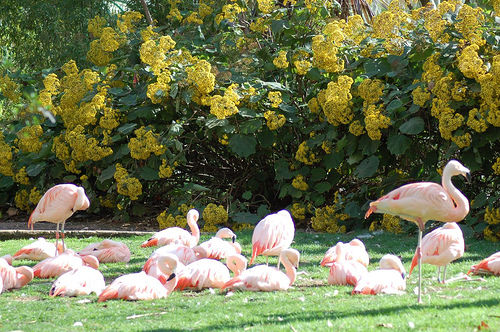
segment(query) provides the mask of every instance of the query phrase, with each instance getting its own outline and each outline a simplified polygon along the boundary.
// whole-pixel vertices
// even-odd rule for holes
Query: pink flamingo
[[[446,283],[446,266],[453,261],[463,256],[465,248],[463,234],[460,228],[456,223],[452,222],[453,223],[447,223],[424,236],[422,240],[421,247],[422,263],[425,263],[438,266],[438,282]],[[413,258],[409,273],[411,275],[413,268],[417,265],[418,259],[417,251]],[[441,279],[440,272],[441,266],[444,266],[442,280]]]
[[[59,233],[59,225],[62,224],[62,240],[64,250],[64,229],[65,221],[70,217],[78,210],[85,210],[91,205],[85,193],[84,188],[71,184],[61,184],[52,187],[44,194],[31,214],[27,225],[33,230],[33,226],[36,222],[43,221],[48,221],[57,225],[56,232],[56,247],[58,247]],[[55,255],[58,254],[56,249]]]
[[[468,272],[469,275],[470,273],[477,274],[487,274],[500,275],[500,251],[495,253],[483,260],[479,263],[475,265],[474,264]]]
[[[239,275],[231,279],[223,285],[222,289],[236,289],[254,291],[265,291],[286,290],[294,283],[296,276],[296,268],[298,267],[300,255],[298,251],[291,248],[280,251],[280,259],[286,271],[286,274],[276,268],[265,265],[258,265],[249,269],[245,270]]]
[[[458,222],[465,218],[469,211],[469,203],[467,199],[452,183],[451,178],[456,175],[462,175],[470,182],[470,171],[456,160],[450,160],[444,168],[442,175],[442,185],[430,182],[420,182],[405,185],[394,190],[375,201],[370,203],[370,207],[365,215],[366,219],[372,212],[392,214],[416,223],[418,227],[418,241],[417,252],[419,264],[418,303],[421,303],[421,269],[422,257],[421,253],[422,233],[428,220],[434,220],[444,222]]]
[[[99,296],[98,302],[102,302],[111,299],[138,300],[152,300],[167,297],[174,289],[177,283],[177,279],[176,272],[178,260],[176,256],[171,254],[167,254],[160,257],[160,263],[159,265],[164,275],[169,275],[169,279],[163,280],[164,284],[157,279],[147,274],[143,271],[136,273],[129,274],[119,277],[106,287]]]
[[[52,242],[47,242],[42,236],[38,240],[22,248],[16,252],[13,256],[13,258],[18,260],[25,259],[39,261],[50,257],[54,257],[54,252],[62,253],[64,251],[62,245],[58,245],[57,251],[55,246]]]
[[[186,218],[188,226],[190,227],[191,233],[179,227],[170,227],[163,230],[155,233],[152,237],[143,243],[142,243],[141,247],[162,246],[173,243],[183,244],[191,248],[197,245],[200,237],[200,232],[198,227],[197,222],[199,218],[199,213],[196,209],[192,209],[188,211]]]
[[[15,268],[11,266],[8,258],[0,257],[0,293],[3,291],[15,288],[21,288],[33,279],[33,271],[30,267],[26,266],[17,267]]]
[[[97,243],[93,243],[89,245],[77,253],[81,256],[91,255],[96,257],[100,263],[121,262],[130,262],[130,251],[126,244],[108,239],[102,241]]]
[[[40,278],[47,278],[58,277],[64,273],[77,268],[81,266],[87,265],[93,268],[97,269],[99,266],[99,262],[96,257],[92,256],[80,256],[70,249],[67,249],[66,251],[57,256],[48,258],[40,262],[33,267],[34,276]]]
[[[170,244],[156,249],[150,257],[143,266],[143,270],[145,273],[158,279],[163,278],[169,278],[161,270],[158,265],[158,258],[167,254],[173,254],[178,258],[179,262],[177,268],[179,270],[185,265],[189,264],[197,260],[196,253],[192,248],[179,244]]]
[[[252,256],[250,262],[250,266],[254,261],[258,255],[273,256],[279,256],[282,250],[289,248],[294,238],[294,234],[295,230],[294,223],[290,214],[287,210],[282,210],[276,213],[268,215],[258,223],[254,229],[252,237]],[[278,268],[280,263],[278,258]]]
[[[69,297],[83,295],[88,295],[93,292],[97,295],[99,295],[105,287],[104,277],[100,271],[88,266],[80,266],[61,275],[54,281],[50,290],[49,295],[53,297],[58,296],[67,296]]]
[[[380,261],[380,270],[371,271],[364,275],[358,282],[351,294],[370,294],[374,295],[379,293],[392,294],[400,294],[406,289],[405,270],[399,258],[393,255],[384,255]]]
[[[338,243],[335,247],[336,260],[332,263],[330,269],[328,279],[328,283],[334,285],[350,285],[355,286],[362,277],[368,272],[365,266],[356,260],[347,260],[345,251],[348,250],[349,245],[347,244]]]
[[[362,241],[358,239],[353,239],[348,243],[344,245],[344,243],[340,242],[328,249],[325,255],[320,264],[322,266],[330,266],[340,258],[336,253],[337,247],[342,244],[343,248],[342,252],[345,260],[354,260],[360,263],[366,267],[369,265],[369,256]]]
[[[216,233],[215,237],[196,246],[192,249],[197,253],[198,258],[210,258],[219,260],[231,255],[240,254],[241,252],[241,248],[240,244],[235,241],[236,235],[228,228],[222,228]],[[222,240],[225,238],[230,238],[233,240],[230,242]]]

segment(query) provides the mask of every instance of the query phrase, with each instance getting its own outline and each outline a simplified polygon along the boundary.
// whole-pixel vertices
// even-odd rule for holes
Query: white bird
[[[88,266],[80,266],[61,275],[56,279],[52,285],[49,295],[54,297],[57,296],[65,296],[72,297],[70,296],[88,295],[93,292],[97,295],[99,295],[105,287],[104,277],[100,271]]]
[[[163,230],[155,233],[152,237],[143,243],[140,247],[162,246],[175,243],[179,244],[183,244],[191,248],[197,245],[200,237],[200,233],[199,228],[197,224],[199,217],[199,213],[196,209],[192,209],[188,211],[186,218],[188,226],[190,227],[191,233],[179,227],[170,227]]]
[[[380,293],[391,294],[401,294],[406,288],[406,283],[405,270],[400,259],[396,256],[387,254],[383,256],[380,261],[380,269],[374,271],[370,271],[359,280],[351,294],[376,294]]]

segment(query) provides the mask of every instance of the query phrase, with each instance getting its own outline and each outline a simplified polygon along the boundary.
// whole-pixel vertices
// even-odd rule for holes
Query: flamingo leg
[[[62,224],[62,237],[63,253],[66,249],[64,242],[65,234],[64,230],[65,220]],[[57,247],[56,248],[57,250]]]
[[[422,230],[419,226],[418,243],[417,251],[418,255],[418,265],[419,271],[418,290],[418,302],[419,304],[422,303],[421,295],[422,275],[422,257],[421,250],[422,234]]]
[[[440,279],[441,275],[441,266],[438,266],[437,273],[437,278],[439,284],[441,281]]]
[[[278,256],[278,260],[277,267],[279,270],[280,266],[280,262],[281,264],[280,260],[280,256]]]
[[[447,265],[445,265],[443,270],[443,274],[442,283],[445,283],[446,281],[446,277],[445,279],[446,273],[446,271]]]
[[[266,256],[266,265],[268,265],[268,257],[270,256]]]
[[[55,256],[59,255],[58,254],[58,249],[56,248],[58,248],[59,232],[59,223],[55,224],[57,225],[56,228],[56,246],[55,244],[56,249]]]

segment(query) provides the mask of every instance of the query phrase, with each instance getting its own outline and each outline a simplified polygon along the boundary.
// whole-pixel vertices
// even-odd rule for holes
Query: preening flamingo
[[[169,277],[161,282],[157,279],[147,274],[143,271],[136,273],[129,274],[119,277],[106,287],[99,296],[98,302],[102,302],[111,299],[138,300],[152,300],[167,297],[173,290],[177,283],[177,279],[176,272],[178,260],[176,256],[171,254],[167,254],[160,257],[160,267],[165,275],[169,275]]]
[[[328,279],[328,283],[334,285],[350,285],[355,286],[362,277],[368,272],[365,266],[356,260],[349,260],[345,258],[347,254],[343,251],[347,251],[350,246],[347,244],[338,243],[335,247],[335,253],[336,257],[335,261],[331,264]]]
[[[483,260],[479,263],[475,265],[474,264],[468,272],[469,275],[470,273],[477,274],[487,274],[500,275],[500,251],[495,253]]]
[[[393,255],[384,255],[380,261],[380,269],[373,271],[371,271],[364,275],[358,282],[351,294],[371,294],[373,295],[381,293],[390,294],[400,294],[406,289],[405,270],[399,258]]]
[[[296,269],[299,263],[300,255],[298,251],[291,248],[280,251],[280,259],[286,271],[286,274],[274,267],[270,267],[266,265],[259,265],[243,271],[240,275],[232,278],[225,284],[222,289],[236,289],[254,291],[265,291],[286,290],[294,283],[296,276]]]
[[[241,252],[241,245],[235,241],[236,235],[228,228],[222,228],[216,233],[215,237],[196,246],[192,249],[197,253],[198,258],[210,258],[219,260],[231,255],[240,254]],[[225,238],[230,238],[233,240],[231,242],[222,240]]]
[[[73,184],[61,184],[52,187],[44,194],[31,214],[27,225],[33,230],[33,226],[36,222],[43,221],[48,221],[57,225],[56,232],[56,247],[58,246],[59,234],[59,225],[62,224],[62,240],[64,250],[64,229],[65,221],[70,217],[78,210],[85,210],[91,205],[86,195],[83,187],[80,187]],[[54,254],[57,255],[57,250]]]
[[[217,260],[208,258],[202,258],[178,270],[177,274],[178,278],[176,289],[182,290],[186,288],[200,290],[204,288],[221,288],[230,278],[229,270],[224,264]]]
[[[179,270],[185,265],[189,264],[197,260],[196,254],[193,249],[184,245],[180,244],[170,244],[159,248],[154,251],[150,257],[143,266],[143,270],[145,273],[158,279],[163,278],[168,278],[168,275],[165,275],[161,270],[158,265],[158,258],[167,254],[172,254],[177,257],[179,262],[177,268]]]
[[[342,251],[344,260],[353,260],[357,261],[366,267],[369,265],[369,256],[362,241],[358,239],[352,239],[349,243],[345,244],[340,242],[328,249],[325,255],[320,264],[322,266],[331,266],[333,262],[337,262],[338,258],[336,251],[337,246],[340,245],[344,247]]]
[[[40,278],[47,278],[58,277],[64,273],[77,268],[81,266],[87,265],[93,268],[97,269],[99,266],[99,262],[96,257],[92,256],[81,256],[77,254],[71,249],[67,249],[66,251],[57,256],[48,258],[36,264],[33,268],[34,276]]]
[[[392,214],[416,223],[418,227],[418,241],[417,252],[419,264],[418,303],[421,303],[421,269],[422,257],[421,253],[422,233],[428,220],[433,220],[443,222],[458,222],[464,219],[469,211],[469,203],[467,199],[452,183],[451,178],[456,175],[463,175],[469,182],[470,178],[470,171],[456,160],[450,160],[444,168],[442,175],[442,185],[430,182],[420,182],[405,185],[394,190],[375,201],[370,203],[370,207],[365,215],[366,219],[372,212]]]
[[[191,248],[197,245],[200,237],[200,233],[199,228],[197,224],[199,217],[199,213],[196,209],[192,209],[188,211],[186,218],[188,226],[190,227],[191,233],[179,227],[170,227],[163,230],[155,233],[152,237],[143,243],[142,243],[141,247],[161,246],[174,243],[183,244]]]
[[[47,241],[41,236],[38,240],[22,248],[16,252],[13,256],[14,259],[25,259],[39,261],[50,257],[54,257],[54,253],[56,252],[56,246],[52,243]],[[57,252],[60,253],[64,251],[62,245],[58,245]]]
[[[88,295],[93,292],[97,295],[99,295],[105,287],[104,277],[100,271],[88,266],[80,266],[61,275],[54,281],[50,290],[49,295],[54,297],[57,296],[65,296],[72,297],[70,296]]]
[[[253,264],[254,260],[258,255],[273,256],[279,256],[282,250],[289,248],[294,238],[295,229],[293,220],[290,214],[287,210],[282,210],[278,212],[267,216],[258,223],[254,229],[252,237],[252,255],[249,265]],[[278,258],[278,268],[280,262]]]
[[[442,227],[437,228],[423,237],[421,247],[422,263],[424,263],[438,266],[438,282],[446,283],[446,268],[449,263],[463,256],[465,248],[463,234],[457,223],[445,223]],[[418,259],[418,253],[416,252],[413,258],[409,273],[411,275],[413,268],[417,265]],[[440,272],[441,266],[444,266],[442,279],[441,280]]]
[[[94,256],[98,259],[100,263],[121,262],[130,262],[130,251],[128,247],[125,243],[115,241],[108,239],[102,241],[97,243],[92,243],[77,253],[82,256],[90,255]]]
[[[33,279],[34,274],[32,268],[25,266],[17,267],[15,268],[10,265],[9,261],[2,257],[0,260],[0,293],[3,291],[15,288],[21,288]]]

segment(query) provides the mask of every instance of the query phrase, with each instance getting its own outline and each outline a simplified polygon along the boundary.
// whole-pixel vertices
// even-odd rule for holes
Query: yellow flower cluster
[[[26,185],[30,184],[29,183],[29,178],[26,171],[26,167],[24,165],[14,176],[14,181],[21,184]]]
[[[155,38],[157,35],[151,37],[142,43],[139,52],[141,60],[145,64],[149,65],[153,73],[157,76],[161,75],[164,70],[168,72],[168,68],[169,63],[166,61],[166,57],[167,53],[173,49],[176,44],[174,40],[168,35]]]
[[[312,38],[313,65],[319,69],[322,69],[328,72],[332,73],[341,72],[344,68],[344,61],[338,57],[337,58],[338,48],[332,42],[328,40],[322,35],[317,35]]]
[[[219,143],[223,145],[228,145],[229,143],[229,139],[227,134],[223,134],[222,137],[218,138]]]
[[[316,208],[315,215],[311,219],[313,229],[319,232],[338,233],[346,233],[346,225],[339,225],[340,222],[344,221],[350,217],[346,214],[338,212],[338,207],[335,205],[328,205],[322,208]]]
[[[111,52],[111,53],[117,50],[124,42],[124,38],[119,35],[113,28],[109,27],[105,27],[102,31],[102,33],[99,40],[100,45],[103,51],[107,52]]]
[[[370,104],[374,104],[380,100],[380,98],[383,94],[384,82],[378,79],[372,79],[374,80],[368,78],[362,81],[358,88],[358,93],[361,98],[365,100],[365,107]]]
[[[481,90],[480,95],[483,101],[481,105],[481,110],[487,113],[487,121],[491,124],[496,127],[500,127],[500,55],[494,55],[489,72],[479,78],[479,82],[481,86]]]
[[[203,24],[203,20],[200,17],[198,12],[197,11],[193,11],[185,18],[184,19],[184,23],[188,24],[192,24],[199,25]]]
[[[457,16],[457,22],[455,26],[458,32],[460,32],[467,43],[476,44],[480,46],[484,45],[486,41],[482,37],[483,32],[481,29],[481,27],[484,22],[484,17],[483,10],[479,7],[473,8],[466,4],[463,4],[460,8],[460,10]]]
[[[456,135],[452,136],[451,140],[460,148],[462,148],[470,146],[472,139],[471,135],[470,133],[466,133],[462,135]]]
[[[0,130],[0,174],[2,174],[6,176],[13,176],[14,174],[12,167],[12,161],[13,157],[12,150],[11,146],[5,142],[3,133]]]
[[[479,46],[476,44],[471,44],[463,49],[459,56],[457,57],[458,63],[458,67],[465,77],[474,79],[478,80],[480,76],[484,75],[487,69],[482,60],[479,56],[477,52],[479,50]]]
[[[213,10],[211,6],[209,5],[211,4],[210,2],[208,6],[207,4],[200,1],[199,0],[199,4],[198,13],[201,19],[203,19],[207,16],[211,14],[212,14]]]
[[[42,105],[46,107],[52,105],[52,96],[58,94],[60,90],[60,82],[56,74],[55,73],[51,73],[45,77],[43,81],[44,87],[39,93],[39,98]]]
[[[100,38],[101,35],[105,25],[106,25],[106,19],[101,17],[98,15],[88,21],[88,24],[87,29],[89,33],[91,33],[94,38]]]
[[[159,135],[152,132],[152,130],[148,130],[143,126],[139,127],[141,128],[135,130],[134,133],[136,136],[135,138],[131,138],[128,144],[132,158],[140,160],[144,160],[149,158],[152,152],[153,153],[158,156],[165,152],[166,147],[159,142]]]
[[[496,232],[496,233],[492,230],[491,225],[489,225],[484,229],[483,234],[485,239],[492,242],[498,242],[500,239],[500,231]]]
[[[65,135],[65,141],[68,143],[72,150],[71,153],[71,159],[76,162],[84,162],[88,160],[97,161],[102,159],[107,156],[111,155],[114,151],[109,147],[104,147],[100,146],[96,138],[92,137],[87,138],[84,132],[84,126],[78,125],[73,129],[67,131]]]
[[[312,165],[320,160],[320,158],[317,158],[315,154],[311,151],[306,141],[303,141],[299,146],[297,152],[296,150],[295,159],[307,165]]]
[[[42,198],[42,193],[36,188],[38,187],[33,187],[30,192],[29,195],[29,202],[34,205],[36,206],[41,198]]]
[[[16,207],[20,209],[20,210],[29,211],[29,196],[28,192],[24,189],[23,189],[16,192],[14,200]]]
[[[237,19],[237,15],[245,10],[237,5],[239,4],[227,4],[223,6],[222,11],[222,12],[216,15],[215,20],[217,24],[220,24],[222,20],[226,20],[229,22],[233,22]]]
[[[430,92],[426,91],[426,89],[421,86],[418,86],[417,88],[412,91],[413,103],[419,106],[424,107],[426,102],[431,99],[430,98],[431,96]]]
[[[33,125],[31,126],[27,126],[18,131],[17,136],[17,140],[16,138],[14,142],[18,145],[19,149],[25,152],[36,152],[36,153],[40,151],[42,147],[42,142],[39,140],[43,133],[43,128],[39,125]]]
[[[317,98],[314,97],[308,101],[308,107],[312,114],[313,113],[319,113],[320,109],[320,106]]]
[[[300,75],[306,75],[312,67],[312,63],[306,60],[296,60],[298,61],[294,61],[294,65],[297,71],[297,74]]]
[[[175,215],[169,214],[164,210],[157,218],[160,230],[170,227],[177,227],[186,228],[187,224],[187,220],[186,218],[187,212],[192,206],[188,207],[186,204],[182,204],[182,205],[178,207],[178,211],[182,214]]]
[[[309,187],[307,183],[305,182],[304,177],[302,174],[298,174],[292,181],[292,186],[297,189],[303,191],[307,191]]]
[[[287,52],[285,51],[281,51],[277,54],[279,55],[273,59],[273,64],[278,68],[283,69],[288,67],[289,66],[289,62],[287,60]]]
[[[258,17],[256,20],[250,23],[250,30],[254,32],[263,33],[267,30],[269,29],[269,19],[268,19],[264,17]]]
[[[353,83],[353,79],[350,76],[340,75],[337,82],[332,81],[328,83],[327,89],[320,91],[317,96],[318,100],[329,123],[333,124],[334,126],[338,126],[340,124],[347,124],[351,122],[354,116],[354,114],[350,108],[350,102],[352,98],[350,90]]]
[[[258,8],[262,13],[267,14],[271,13],[274,10],[275,6],[275,1],[273,0],[257,0],[258,6]]]
[[[0,92],[8,99],[14,102],[18,101],[21,95],[20,91],[18,90],[20,89],[19,85],[6,74],[4,76],[0,76]]]
[[[131,33],[135,32],[137,23],[141,20],[142,20],[143,16],[141,13],[134,11],[131,11],[127,12],[123,13],[125,14],[120,14],[118,15],[117,24],[118,29],[123,33]]]
[[[167,165],[167,161],[166,159],[162,159],[162,163],[159,168],[158,176],[161,178],[170,178],[173,174],[174,168],[169,165]]]
[[[356,136],[359,136],[365,133],[364,127],[360,120],[354,120],[349,126],[349,132]]]
[[[271,130],[276,130],[280,128],[284,125],[286,121],[286,117],[284,115],[280,114],[276,115],[277,114],[273,111],[266,111],[264,114],[264,118],[266,119],[266,123],[267,127]]]
[[[491,208],[491,210],[488,206],[485,211],[484,219],[488,224],[492,225],[496,224],[500,224],[500,208]]]
[[[223,96],[219,95],[215,95],[210,98],[210,113],[214,115],[219,119],[224,119],[239,112],[233,98],[229,95],[225,95]]]
[[[126,169],[121,166],[121,164],[117,163],[115,169],[114,177],[117,183],[117,192],[122,195],[130,197],[131,200],[137,200],[142,193],[142,185],[138,179],[133,177],[130,177]]]
[[[193,66],[186,68],[187,77],[187,81],[190,86],[194,88],[193,100],[201,105],[211,105],[211,99],[208,95],[214,90],[215,86],[215,75],[210,72],[212,68],[209,62],[205,60],[201,60],[196,62]]]
[[[277,91],[272,91],[268,92],[268,99],[271,103],[271,107],[276,108],[281,104],[282,100],[281,95],[282,97],[281,92]]]
[[[321,147],[326,154],[330,154],[332,151],[332,143],[329,141],[323,141]]]
[[[120,122],[119,121],[119,113],[118,115],[119,110],[108,107],[104,107],[103,114],[99,120],[99,126],[104,129],[110,131],[119,126]]]
[[[209,203],[203,211],[202,216],[205,223],[202,230],[206,232],[214,232],[218,229],[217,225],[223,224],[227,223],[228,219],[228,214],[225,208],[221,205],[217,205],[213,203]]]
[[[388,128],[391,123],[390,118],[382,115],[383,105],[380,105],[378,108],[374,105],[369,105],[367,109],[364,110],[365,116],[365,124],[368,135],[372,140],[381,140],[381,133],[380,128]]]
[[[492,165],[492,169],[493,169],[495,174],[500,175],[500,157],[498,158],[497,158],[496,162]]]
[[[98,66],[103,66],[108,65],[112,58],[113,58],[113,54],[111,52],[105,51],[99,39],[98,39],[91,41],[89,50],[87,53],[87,59],[91,62]]]
[[[423,11],[419,11],[418,13],[423,13],[424,19],[425,20],[424,25],[428,32],[431,38],[435,42],[445,42],[449,41],[449,35],[445,33],[445,29],[450,25],[447,20],[442,17],[445,15],[455,11],[455,3],[448,1],[443,1],[436,8]]]
[[[108,194],[105,195],[107,196],[100,196],[99,199],[101,206],[112,209],[113,208],[115,207],[115,201],[112,195]]]
[[[300,220],[304,220],[305,218],[306,208],[300,203],[295,203],[292,205],[291,212],[294,218]]]
[[[400,234],[404,231],[403,230],[400,223],[401,219],[399,217],[390,215],[388,214],[384,214],[381,223],[382,229],[392,233]]]
[[[387,10],[377,15],[373,19],[373,37],[377,38],[384,39],[384,47],[389,54],[394,54],[399,55],[403,52],[404,44],[404,33],[405,35],[404,27],[405,23],[409,21],[409,14],[402,10],[396,2],[392,2]]]
[[[363,18],[359,15],[353,15],[348,17],[347,23],[343,29],[343,31],[347,39],[351,40],[355,45],[359,45],[368,35]]]

